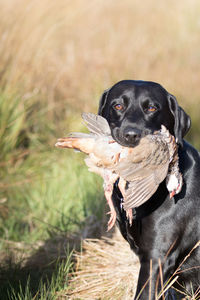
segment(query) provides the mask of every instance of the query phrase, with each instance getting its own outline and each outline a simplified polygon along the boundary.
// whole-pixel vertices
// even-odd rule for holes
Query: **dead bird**
[[[151,134],[142,137],[138,145],[132,148],[123,146],[119,144],[112,138],[110,128],[106,119],[101,116],[90,113],[83,113],[82,116],[90,132],[89,134],[83,133],[74,133],[67,137],[58,139],[55,147],[66,148],[73,148],[89,155],[85,160],[86,164],[89,168],[89,170],[98,174],[104,179],[104,191],[110,210],[110,218],[108,224],[108,231],[112,228],[116,220],[116,214],[112,200],[113,184],[119,179],[118,185],[123,197],[123,209],[125,210],[130,223],[132,225],[132,209],[141,205],[149,199],[155,192],[162,181],[166,178],[167,187],[171,198],[181,190],[183,182],[181,173],[179,172],[178,159],[178,148],[175,139],[162,124],[161,130]]]

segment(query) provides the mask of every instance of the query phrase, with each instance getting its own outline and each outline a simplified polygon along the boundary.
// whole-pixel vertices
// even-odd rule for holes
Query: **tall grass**
[[[200,43],[199,28],[199,21],[200,5],[198,0],[186,0],[174,3],[170,0],[163,2],[155,3],[151,0],[145,2],[126,0],[122,2],[113,0],[105,1],[86,1],[76,0],[72,2],[61,0],[55,2],[46,0],[42,1],[9,0],[0,2],[1,21],[0,32],[0,82],[2,89],[11,92],[16,91],[24,99],[34,96],[36,111],[42,106],[42,112],[55,127],[60,132],[74,124],[71,120],[71,116],[84,110],[96,111],[99,97],[103,90],[119,80],[127,78],[158,81],[172,93],[176,95],[179,102],[194,118],[194,126],[189,139],[200,149],[200,145],[197,139],[200,133],[198,123],[200,97],[199,82],[200,72],[199,47]]]
[[[0,249],[1,253],[0,268],[1,285],[0,290],[0,298],[5,299],[32,299],[33,295],[37,299],[50,299],[55,299],[56,292],[67,282],[66,276],[71,263],[65,252],[69,246],[71,250],[75,245],[75,241],[70,240],[70,234],[82,231],[88,219],[93,215],[93,222],[99,223],[104,207],[104,200],[101,192],[102,184],[100,179],[88,172],[83,162],[83,157],[79,154],[61,151],[53,147],[57,138],[53,136],[51,126],[43,125],[47,120],[46,116],[39,122],[36,116],[41,115],[41,110],[35,114],[34,103],[30,102],[27,106],[19,96],[13,95],[9,97],[2,93],[0,105],[1,125],[0,186]],[[34,264],[30,263],[37,252]],[[57,266],[54,260],[58,260]],[[42,252],[46,252],[44,257]]]
[[[154,80],[160,82],[170,91],[178,96],[180,102],[187,107],[199,100],[199,46],[200,42],[199,31],[199,19],[200,5],[198,0],[178,2],[174,3],[170,0],[163,2],[155,3],[151,0],[142,3],[137,0],[113,1],[86,1],[76,0],[72,2],[64,0],[60,0],[56,2],[42,1],[9,0],[0,2],[1,20],[0,34],[1,38],[0,48],[1,66],[1,83],[4,88],[17,89],[22,95],[28,95],[34,92],[44,96],[41,101],[45,102],[51,114],[61,115],[57,113],[64,110],[65,116],[70,109],[96,109],[98,98],[103,89],[109,87],[112,83],[125,78],[134,78]]]
[[[177,97],[180,104],[192,116],[193,126],[188,139],[200,149],[199,109],[200,99],[199,81],[200,71],[199,48],[200,44],[199,25],[200,4],[198,0],[186,0],[174,2],[170,0],[157,2],[150,0],[143,2],[136,0],[117,1],[113,0],[74,1],[62,0],[54,1],[42,0],[9,0],[0,2],[0,207],[1,259],[3,284],[0,294],[4,299],[15,295],[17,299],[30,299],[38,290],[41,295],[40,276],[45,268],[41,267],[41,274],[34,271],[38,280],[31,274],[27,292],[14,280],[14,274],[20,274],[11,271],[9,278],[7,270],[21,269],[28,258],[32,258],[41,246],[42,251],[54,243],[54,239],[61,236],[68,240],[69,233],[81,230],[90,216],[96,225],[102,219],[103,203],[101,180],[87,171],[83,163],[82,155],[54,148],[55,139],[70,131],[83,130],[80,118],[80,111],[97,111],[98,100],[103,90],[120,79],[140,79],[157,81]],[[67,247],[59,242],[57,251],[52,250],[55,255],[48,254],[49,262],[59,255],[60,247]],[[14,258],[9,265],[8,252]],[[27,280],[29,276],[25,273],[21,280]],[[46,287],[52,286],[50,280]],[[14,288],[13,281],[19,286]],[[37,259],[41,265],[41,259]],[[68,260],[65,266],[69,265]]]

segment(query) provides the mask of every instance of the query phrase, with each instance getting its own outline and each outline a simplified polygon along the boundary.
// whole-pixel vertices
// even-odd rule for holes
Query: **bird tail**
[[[95,140],[87,135],[85,135],[80,133],[80,135],[78,134],[74,136],[71,136],[63,138],[59,138],[56,143],[55,146],[59,148],[66,148],[78,150],[87,154],[91,153],[93,151],[94,143],[95,145]]]
[[[82,113],[82,117],[86,124],[90,132],[96,135],[105,135],[110,136],[111,134],[110,128],[108,123],[106,119],[99,115],[98,115],[91,113]]]

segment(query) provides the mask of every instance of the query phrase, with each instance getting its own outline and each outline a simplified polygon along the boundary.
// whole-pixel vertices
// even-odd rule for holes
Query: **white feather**
[[[179,184],[179,182],[177,176],[174,174],[170,174],[170,176],[168,176],[167,184],[166,185],[169,192],[171,192],[177,189],[177,188]]]

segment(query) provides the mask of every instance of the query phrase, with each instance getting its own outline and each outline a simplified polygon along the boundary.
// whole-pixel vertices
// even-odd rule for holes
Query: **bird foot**
[[[115,211],[111,211],[106,214],[110,214],[110,218],[108,222],[107,232],[113,227],[116,221],[116,212]]]

